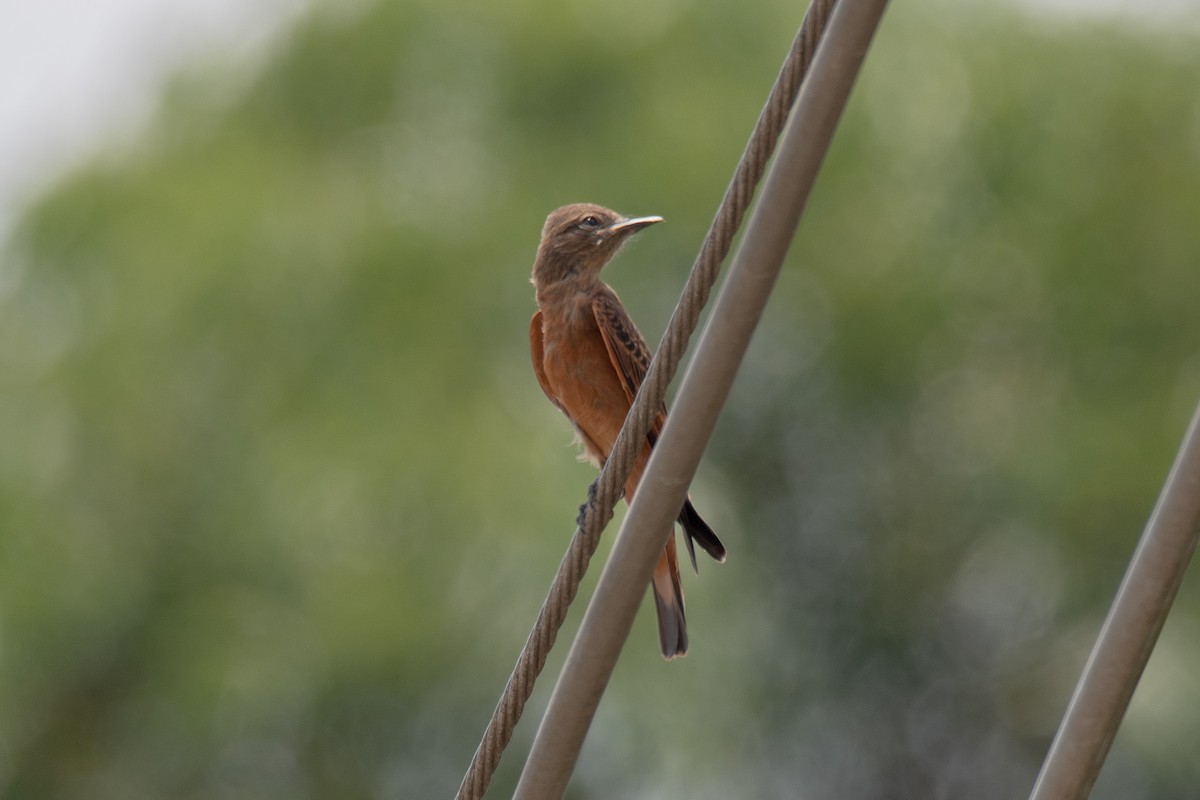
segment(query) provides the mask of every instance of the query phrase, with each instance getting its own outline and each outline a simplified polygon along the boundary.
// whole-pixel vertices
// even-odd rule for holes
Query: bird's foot
[[[594,506],[597,494],[599,477],[589,485],[587,492],[587,498],[586,502],[580,505],[578,515],[576,521],[578,528],[583,526],[585,517],[589,508]]]

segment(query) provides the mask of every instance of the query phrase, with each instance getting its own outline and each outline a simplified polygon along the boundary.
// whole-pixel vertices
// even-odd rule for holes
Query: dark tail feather
[[[678,522],[683,527],[685,541],[694,571],[698,571],[694,542],[698,542],[703,550],[710,556],[719,563],[724,563],[726,556],[725,548],[714,532],[700,516],[689,499],[686,499],[678,517]]]
[[[688,643],[682,591],[677,570],[666,568],[662,562],[654,573],[651,587],[656,606],[661,651],[664,658],[668,660],[685,655],[688,648]]]

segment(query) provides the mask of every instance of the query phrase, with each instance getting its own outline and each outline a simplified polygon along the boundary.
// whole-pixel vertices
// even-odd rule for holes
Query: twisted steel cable
[[[639,453],[656,411],[663,401],[713,287],[786,122],[830,16],[836,0],[813,0],[751,135],[697,257],[649,369],[606,464],[589,490],[587,502],[581,507],[576,530],[546,598],[456,795],[457,800],[479,800],[485,793],[542,669],[580,584]]]

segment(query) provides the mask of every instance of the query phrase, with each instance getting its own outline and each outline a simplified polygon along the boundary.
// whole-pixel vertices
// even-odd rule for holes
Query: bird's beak
[[[609,226],[608,233],[627,234],[632,234],[650,225],[663,221],[663,218],[659,216],[646,216],[637,218],[623,219]]]

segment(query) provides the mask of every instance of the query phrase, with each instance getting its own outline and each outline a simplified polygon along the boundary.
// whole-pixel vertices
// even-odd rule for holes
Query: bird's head
[[[539,288],[572,278],[585,279],[594,278],[627,240],[636,232],[652,224],[662,221],[662,217],[654,216],[628,218],[599,205],[582,203],[560,207],[548,216],[544,225],[533,272],[533,283]]]

